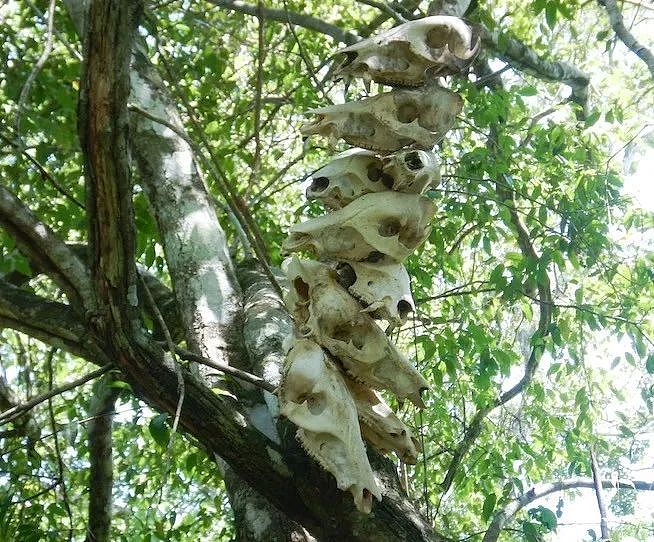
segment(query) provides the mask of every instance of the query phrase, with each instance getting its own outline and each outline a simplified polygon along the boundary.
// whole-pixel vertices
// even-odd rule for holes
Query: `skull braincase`
[[[306,112],[318,116],[315,120],[302,125],[300,130],[304,136],[316,134],[332,138],[341,138],[351,145],[381,152],[394,152],[406,146],[414,144],[421,148],[431,149],[451,127],[463,104],[461,97],[457,94],[440,86],[431,85],[420,90],[395,90],[362,100],[310,110]]]
[[[363,436],[371,444],[383,454],[393,449],[404,463],[413,464],[417,463],[417,455],[421,449],[418,441],[413,435],[409,427],[397,417],[381,397],[379,393],[347,377],[345,381],[356,406]]]
[[[300,339],[295,341],[288,355],[279,392],[280,413],[298,426],[297,437],[307,452],[326,470],[333,474],[340,489],[350,491],[359,510],[369,513],[372,506],[372,495],[381,501],[381,492],[375,481],[360,433],[356,408],[341,374],[322,349],[313,341]]]
[[[415,307],[411,293],[409,275],[402,264],[379,265],[360,262],[340,262],[336,265],[337,281],[365,306],[365,310],[374,318],[388,321],[395,326],[404,323],[409,312],[415,311]]]
[[[435,75],[441,76],[459,73],[469,66],[479,49],[479,40],[473,40],[471,29],[460,18],[445,16],[433,16],[405,23],[375,36],[338,51],[336,55],[341,58],[334,75],[342,77],[359,77],[385,84],[415,87],[425,83],[427,71]]]
[[[342,209],[295,225],[291,227],[289,237],[283,242],[282,249],[287,253],[305,249],[309,249],[323,258],[392,263],[400,263],[409,256],[411,252],[425,240],[430,230],[428,223],[435,210],[433,203],[426,197],[389,191],[364,195],[355,200]]]
[[[440,181],[440,167],[434,153],[415,149],[401,151],[383,158],[382,172],[387,178],[392,179],[392,189],[401,192],[421,194],[430,187],[436,187]]]
[[[361,305],[337,282],[335,273],[328,264],[293,257],[285,262],[285,268],[292,291],[286,298],[288,309],[294,317],[298,332],[305,337],[310,337],[326,349],[341,362],[346,371],[354,378],[376,389],[386,389],[397,395],[399,400],[410,399],[416,406],[424,407],[420,394],[428,388],[428,384],[420,374],[403,356],[369,315],[362,311]]]
[[[385,191],[389,189],[384,183],[382,168],[382,160],[369,150],[353,149],[339,155],[325,166],[315,172],[312,176],[312,182],[305,192],[308,199],[317,199],[327,207],[333,209],[340,209],[363,194]]]

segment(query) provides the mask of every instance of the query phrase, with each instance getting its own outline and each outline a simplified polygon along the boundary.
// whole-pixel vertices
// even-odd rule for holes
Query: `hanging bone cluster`
[[[341,50],[336,74],[344,78],[360,77],[397,88],[363,100],[312,110],[315,120],[300,127],[303,135],[323,135],[358,147],[340,155],[314,174],[306,197],[320,201],[329,213],[293,226],[283,246],[284,252],[309,251],[321,261],[288,258],[284,265],[290,287],[285,302],[295,321],[295,335],[290,344],[279,394],[280,412],[298,426],[297,437],[306,451],[336,478],[338,488],[352,492],[357,509],[370,513],[373,496],[382,499],[366,454],[363,439],[382,452],[394,451],[404,463],[415,463],[420,448],[410,429],[394,414],[376,390],[386,390],[423,408],[421,395],[428,383],[395,346],[375,320],[386,321],[391,328],[402,324],[414,307],[404,261],[428,236],[435,206],[422,193],[440,181],[438,161],[431,150],[452,125],[463,104],[460,96],[436,84],[436,78],[466,70],[479,48],[465,23],[454,17],[429,17],[403,25]]]

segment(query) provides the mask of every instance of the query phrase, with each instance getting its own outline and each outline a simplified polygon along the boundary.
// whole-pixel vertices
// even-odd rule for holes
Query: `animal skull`
[[[420,394],[429,387],[427,383],[417,370],[408,362],[369,315],[362,310],[359,304],[336,280],[335,273],[328,264],[293,257],[284,264],[291,288],[286,300],[287,307],[294,317],[297,329],[303,337],[310,337],[326,349],[341,362],[347,372],[358,381],[377,389],[386,389],[396,394],[399,400],[409,399],[418,407],[424,407]]]
[[[339,262],[336,266],[337,279],[340,285],[347,289],[357,300],[365,306],[365,310],[374,318],[388,321],[394,326],[404,323],[409,312],[415,311],[415,306],[411,294],[409,276],[402,264],[378,265],[356,262]]]
[[[436,187],[440,181],[440,167],[434,153],[415,149],[400,151],[392,155],[383,158],[382,172],[388,178],[393,180],[392,189],[400,192],[421,194],[430,187]]]
[[[311,250],[323,258],[381,263],[399,263],[406,259],[416,247],[424,241],[430,232],[429,221],[436,209],[430,199],[426,197],[388,191],[363,195],[342,209],[295,225],[291,227],[289,236],[282,245],[282,250],[287,253],[305,249]]]
[[[389,181],[393,182],[382,171],[382,160],[370,151],[354,149],[341,154],[324,167],[315,172],[312,176],[312,184],[307,188],[306,195],[308,199],[318,199],[325,207],[333,209],[340,209],[363,194],[385,191],[389,189]]]
[[[345,381],[356,406],[362,433],[365,439],[383,454],[393,450],[404,463],[411,464],[416,464],[418,454],[421,450],[419,442],[412,434],[411,430],[397,417],[376,391],[370,389],[347,377]]]
[[[341,138],[351,145],[384,153],[397,151],[403,147],[414,144],[422,148],[431,149],[451,127],[457,114],[461,111],[463,102],[459,95],[442,87],[434,85],[418,90],[395,90],[362,100],[310,110],[308,113],[318,115],[315,121],[303,124],[300,128],[301,133],[306,136],[316,134],[335,139]]]
[[[335,476],[339,489],[350,491],[359,510],[365,513],[371,512],[373,495],[381,501],[381,492],[375,481],[360,433],[356,407],[340,372],[318,345],[310,340],[300,339],[295,341],[288,354],[279,391],[280,413],[299,427],[296,436],[306,451],[326,470]]]
[[[437,76],[442,76],[459,73],[468,67],[478,52],[480,43],[478,39],[473,41],[472,31],[460,18],[445,16],[432,16],[402,24],[387,31],[343,49],[335,54],[341,57],[340,63],[335,70],[335,75],[343,77],[359,77],[385,84],[414,87],[422,85],[426,79],[427,72]]]

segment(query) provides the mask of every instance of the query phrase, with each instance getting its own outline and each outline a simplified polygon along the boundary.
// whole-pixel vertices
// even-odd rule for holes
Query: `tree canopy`
[[[0,10],[0,541],[75,540],[351,540],[356,541],[555,540],[575,495],[592,496],[598,505],[582,530],[587,539],[652,540],[654,521],[642,513],[643,495],[654,490],[652,439],[654,412],[654,276],[652,192],[642,185],[654,163],[654,5],[646,1],[478,0],[393,1],[235,0],[131,2],[127,0],[4,0]],[[291,225],[325,213],[318,203],[303,198],[309,177],[346,144],[319,139],[303,141],[298,129],[309,109],[363,97],[384,87],[333,79],[333,52],[400,23],[429,15],[461,16],[480,38],[480,52],[468,72],[442,81],[465,102],[453,128],[437,147],[442,181],[426,193],[437,209],[428,240],[406,261],[417,310],[392,338],[430,383],[425,410],[387,400],[419,437],[423,450],[415,467],[368,450],[385,495],[368,516],[357,512],[351,498],[296,444],[293,425],[277,416],[275,392],[292,323],[279,295],[286,288],[281,245]]]

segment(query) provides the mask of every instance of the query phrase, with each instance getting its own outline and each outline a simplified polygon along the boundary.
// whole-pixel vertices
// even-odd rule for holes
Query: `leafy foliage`
[[[647,435],[654,409],[654,259],[651,234],[654,216],[631,199],[624,185],[630,169],[653,154],[654,140],[643,119],[652,109],[653,83],[641,65],[616,44],[601,12],[595,4],[552,0],[525,2],[492,0],[481,4],[470,16],[506,37],[518,37],[545,58],[577,61],[593,80],[588,115],[580,121],[578,107],[563,96],[565,87],[514,69],[503,72],[504,88],[482,85],[476,76],[450,82],[466,101],[457,126],[438,148],[443,164],[443,182],[428,193],[439,208],[429,240],[407,261],[419,314],[396,337],[433,386],[423,413],[407,407],[400,412],[423,435],[424,461],[408,469],[409,494],[441,531],[456,538],[485,530],[495,514],[536,483],[591,474],[589,449],[596,449],[605,476],[614,472],[625,479],[650,451]],[[364,87],[354,82],[348,89],[328,78],[328,56],[338,45],[329,37],[279,21],[265,20],[263,64],[259,74],[258,19],[183,0],[155,4],[147,11],[140,31],[145,48],[177,102],[192,140],[220,170],[254,217],[274,265],[281,264],[280,244],[291,224],[323,212],[316,204],[304,204],[300,195],[310,171],[324,164],[333,151],[321,142],[303,143],[297,133],[303,111],[325,103],[365,95]],[[42,47],[45,2],[1,4],[0,119],[0,180],[67,242],[86,242],[82,163],[76,132],[76,104],[80,70],[80,47],[71,21],[58,2],[55,12],[56,44],[20,113],[18,99]],[[235,530],[221,475],[206,454],[187,436],[171,435],[169,418],[151,411],[125,388],[118,403],[114,431],[114,533],[116,540],[231,540]],[[89,386],[53,398],[54,427],[43,404],[30,413],[38,432],[0,435],[0,540],[61,540],[70,528],[74,540],[84,539],[88,456],[85,424],[92,390]],[[21,400],[46,391],[51,376],[56,383],[90,370],[90,364],[57,350],[49,376],[44,344],[4,329],[0,349],[3,374]],[[276,8],[307,13],[364,36],[380,11],[359,2],[271,1]],[[168,285],[166,263],[155,221],[136,177],[137,260]],[[561,510],[532,505],[519,513],[516,528],[503,534],[505,540],[544,540],[557,529]],[[217,179],[208,170],[205,177],[236,260],[247,254]],[[34,272],[9,235],[0,230],[0,274],[32,276]],[[454,475],[451,491],[441,485],[474,414],[488,409],[488,417]],[[531,357],[539,364],[518,397],[496,408],[498,398],[520,380]],[[37,276],[23,286],[52,299],[63,299],[50,280]],[[620,490],[610,504],[617,515],[633,511],[633,491]],[[525,251],[516,229],[516,215],[526,230],[536,257]],[[615,531],[617,536],[646,536],[642,526]],[[538,327],[544,306],[553,313],[544,330]],[[538,287],[551,286],[552,300],[543,300]],[[59,473],[54,434],[66,469]],[[62,503],[64,485],[72,516]]]

